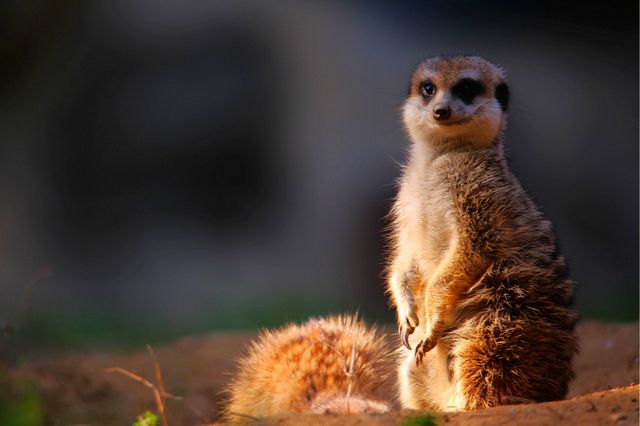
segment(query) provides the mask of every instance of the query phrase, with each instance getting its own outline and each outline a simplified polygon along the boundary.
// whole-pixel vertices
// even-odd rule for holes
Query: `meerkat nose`
[[[433,112],[433,116],[437,121],[441,121],[446,120],[451,117],[451,111],[449,107],[447,106],[436,106]]]

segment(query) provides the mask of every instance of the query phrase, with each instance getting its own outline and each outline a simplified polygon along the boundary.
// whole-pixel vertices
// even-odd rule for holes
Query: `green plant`
[[[138,416],[136,420],[132,425],[133,426],[157,426],[158,420],[158,416],[154,413],[150,411],[145,411],[144,413]]]
[[[436,420],[434,416],[430,414],[422,414],[405,418],[401,424],[403,426],[436,426],[437,424]]]
[[[36,426],[44,423],[44,418],[41,395],[36,387],[29,379],[18,377],[11,377],[3,371],[0,370],[0,425],[13,426]]]

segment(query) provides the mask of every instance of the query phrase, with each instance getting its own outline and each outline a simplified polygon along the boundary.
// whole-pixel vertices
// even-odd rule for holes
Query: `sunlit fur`
[[[384,401],[388,394],[390,355],[383,336],[374,329],[368,327],[354,316],[336,316],[326,318],[312,319],[302,325],[291,324],[275,331],[265,331],[251,345],[248,355],[242,358],[230,386],[230,397],[224,416],[226,421],[240,423],[252,421],[249,419],[291,413],[344,413],[385,412],[389,410],[389,403]]]
[[[399,350],[399,397],[404,408],[421,409],[460,410],[514,403],[562,399],[573,374],[571,363],[577,347],[574,329],[577,315],[572,306],[574,284],[567,275],[564,258],[558,253],[552,229],[510,171],[500,142],[507,118],[495,96],[495,88],[504,83],[504,75],[499,68],[478,57],[458,56],[428,59],[415,71],[403,112],[403,119],[411,141],[410,154],[399,183],[399,191],[391,212],[391,250],[388,266],[388,292],[396,310],[401,335],[407,336],[411,351],[402,346]],[[481,81],[486,89],[468,106],[451,94],[450,88],[464,77]],[[439,102],[449,104],[452,113],[450,122],[462,124],[442,124],[433,118],[433,105]],[[427,78],[438,88],[431,99],[423,98],[419,87]]]
[[[403,108],[403,121],[412,141],[423,141],[436,150],[454,149],[465,144],[471,144],[477,147],[487,146],[494,143],[505,122],[499,103],[494,96],[493,89],[505,80],[502,71],[498,68],[477,57],[453,57],[444,61],[438,58],[433,58],[426,61],[416,70],[412,79],[410,94]],[[486,85],[485,93],[477,97],[472,104],[467,105],[450,92],[451,87],[464,77],[481,81]],[[452,115],[450,120],[452,124],[444,124],[433,119],[433,105],[444,103],[450,106]],[[433,97],[426,103],[419,91],[419,84],[427,80],[432,81],[437,89]]]

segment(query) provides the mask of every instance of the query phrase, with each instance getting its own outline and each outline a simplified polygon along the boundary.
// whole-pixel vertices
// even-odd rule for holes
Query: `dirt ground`
[[[576,379],[572,382],[567,400],[547,403],[500,407],[469,412],[435,414],[437,424],[458,425],[560,425],[639,424],[639,368],[638,323],[624,324],[609,324],[584,321],[578,328],[582,349],[575,362]],[[153,395],[146,387],[120,375],[106,372],[105,368],[117,366],[133,371],[149,379],[153,378],[153,364],[146,350],[132,353],[88,353],[64,354],[49,358],[41,356],[31,357],[10,372],[13,377],[34,381],[44,396],[44,406],[48,421],[56,425],[130,425],[138,415],[146,410],[155,410]],[[224,396],[223,391],[230,378],[229,372],[234,370],[235,361],[243,352],[245,345],[256,333],[218,333],[209,335],[184,338],[172,344],[155,348],[168,392],[182,396],[180,401],[169,400],[166,408],[170,426],[209,424],[216,421]],[[264,419],[260,424],[287,425],[376,425],[399,424],[407,417],[416,416],[415,412],[397,410],[383,415],[298,415]],[[397,336],[390,334],[393,344],[397,344]]]

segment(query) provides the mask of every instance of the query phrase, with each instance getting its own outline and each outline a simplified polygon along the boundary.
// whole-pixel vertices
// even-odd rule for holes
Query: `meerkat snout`
[[[451,110],[448,104],[440,104],[435,107],[433,112],[433,116],[436,121],[443,121],[449,119],[451,116]]]

